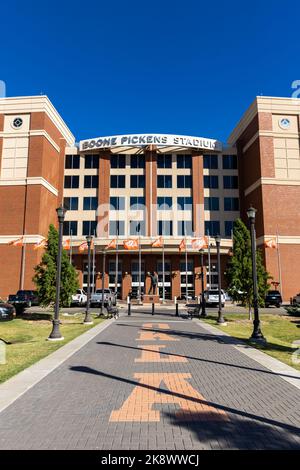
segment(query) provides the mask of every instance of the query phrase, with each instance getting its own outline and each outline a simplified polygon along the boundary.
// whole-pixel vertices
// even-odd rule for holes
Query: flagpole
[[[279,245],[278,228],[277,229],[276,241],[277,243],[277,254],[278,268],[280,288],[279,289],[282,297],[283,295],[282,277],[281,265],[281,261]]]
[[[208,259],[209,275],[209,290],[211,290],[211,250],[210,239],[210,235],[208,235]]]
[[[117,233],[116,248],[115,265],[115,294],[117,297],[118,283],[118,244],[119,228],[117,223]]]
[[[186,302],[188,302],[188,282],[187,265],[188,265],[187,260],[187,247],[186,230],[186,224],[184,220],[184,226],[185,244],[185,256],[186,274]]]
[[[163,303],[165,303],[165,250],[164,243],[164,239],[163,237],[162,252],[162,256],[163,272]]]
[[[23,240],[22,253],[22,261],[21,278],[21,290],[24,290],[24,286],[25,270],[26,252],[25,234],[25,230],[24,232]]]

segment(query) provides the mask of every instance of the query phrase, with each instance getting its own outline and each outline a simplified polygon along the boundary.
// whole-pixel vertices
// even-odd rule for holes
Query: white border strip
[[[0,186],[13,186],[34,185],[40,185],[44,187],[57,197],[58,195],[58,190],[53,186],[45,179],[42,177],[29,177],[25,178],[17,178],[13,179],[9,178],[0,178]]]

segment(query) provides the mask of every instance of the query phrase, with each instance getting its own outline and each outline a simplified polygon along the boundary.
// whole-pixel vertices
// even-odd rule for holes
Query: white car
[[[72,305],[82,306],[86,304],[87,300],[87,296],[84,290],[80,289],[79,288],[76,292],[76,294],[72,295]]]
[[[216,289],[211,289],[213,290],[206,291],[204,292],[205,300],[206,304],[211,305],[218,305],[219,301],[219,291]],[[221,292],[221,297],[222,307],[224,307],[226,298],[225,293],[222,289]]]
[[[108,305],[116,305],[116,297],[114,293],[113,293],[111,289],[105,288],[104,291],[104,300],[103,304],[105,308]],[[94,294],[92,294],[90,303],[92,307],[100,307],[102,304],[102,289],[97,289]]]

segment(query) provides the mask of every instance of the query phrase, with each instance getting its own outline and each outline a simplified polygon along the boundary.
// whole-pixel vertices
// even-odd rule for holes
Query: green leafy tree
[[[240,303],[245,306],[248,306],[250,315],[253,302],[252,262],[251,243],[250,233],[246,226],[241,219],[237,219],[234,224],[233,233],[233,252],[225,273],[228,284],[228,291],[233,300]],[[256,251],[257,266],[258,304],[263,307],[266,293],[269,288],[268,281],[271,277],[265,269],[260,250]]]
[[[47,248],[46,248],[41,261],[35,268],[35,273],[33,280],[36,286],[38,293],[40,304],[46,307],[55,303],[56,291],[56,264],[58,252],[58,232],[52,224],[49,227]],[[78,275],[74,267],[70,262],[67,252],[64,249],[62,252],[61,275],[60,305],[65,306],[70,305],[71,297],[79,287],[78,279]]]

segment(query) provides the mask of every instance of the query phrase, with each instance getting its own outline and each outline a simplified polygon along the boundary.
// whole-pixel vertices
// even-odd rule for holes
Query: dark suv
[[[277,307],[280,307],[282,303],[282,298],[280,292],[276,290],[269,290],[265,298],[265,307],[269,307],[269,306],[273,305]]]
[[[30,307],[39,304],[37,292],[32,290],[19,290],[16,295],[9,295],[9,302],[16,306],[19,305],[25,307]]]

